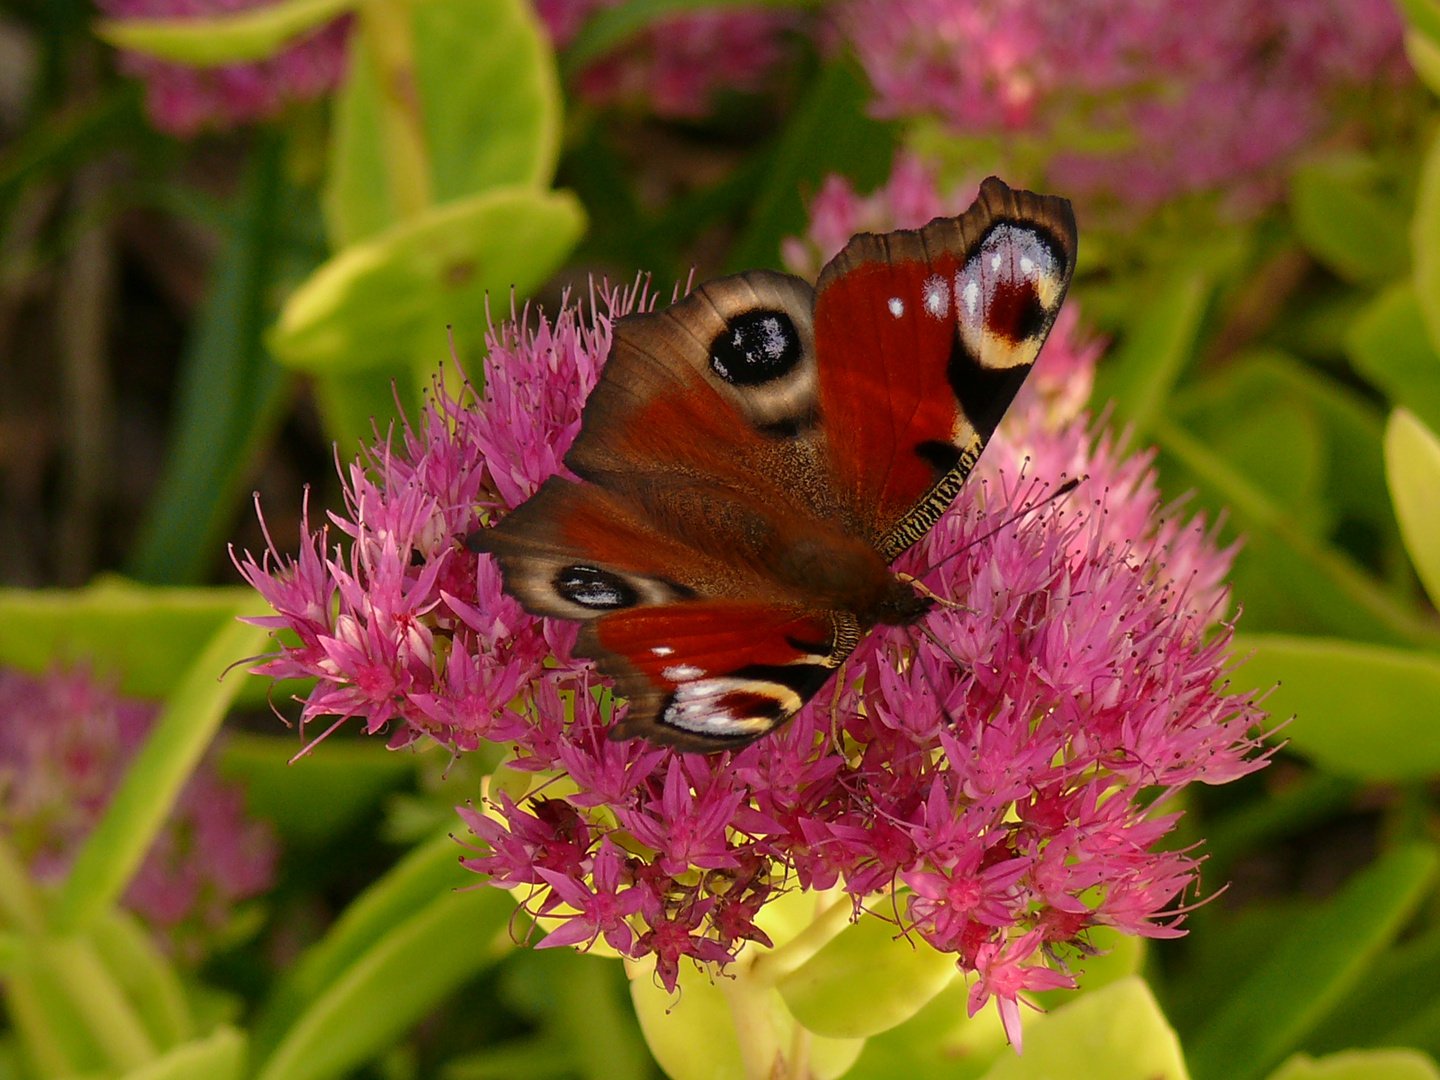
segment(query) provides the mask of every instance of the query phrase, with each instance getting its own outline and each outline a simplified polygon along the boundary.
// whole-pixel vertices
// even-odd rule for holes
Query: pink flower
[[[49,882],[62,878],[87,834],[98,823],[129,762],[147,734],[157,712],[154,705],[121,697],[83,672],[55,672],[42,679],[0,667],[0,816],[7,835],[40,881]],[[126,905],[166,936],[172,945],[198,959],[206,934],[225,926],[237,904],[270,888],[278,852],[268,826],[246,815],[242,790],[221,780],[207,760],[194,773],[124,897]]]
[[[1189,852],[1154,852],[1178,818],[1166,809],[1190,782],[1221,783],[1261,767],[1260,709],[1224,686],[1230,630],[1223,581],[1230,559],[1204,521],[1161,508],[1149,455],[1123,456],[1108,437],[1092,433],[1068,382],[1088,380],[1098,351],[1068,315],[1047,345],[1036,373],[951,510],[899,565],[960,606],[936,609],[924,630],[884,629],[864,640],[839,677],[784,728],[738,752],[703,757],[605,739],[616,704],[590,667],[571,658],[574,625],[531,619],[500,593],[492,565],[462,546],[484,509],[503,514],[558,467],[609,345],[612,319],[650,304],[634,289],[493,330],[483,396],[436,391],[418,423],[347,471],[350,513],[333,524],[352,539],[348,554],[318,530],[304,537],[298,560],[270,553],[239,565],[299,638],[256,670],[279,676],[318,675],[304,717],[361,715],[371,730],[393,724],[392,744],[423,736],[463,749],[486,739],[509,745],[505,782],[461,813],[478,840],[468,866],[511,889],[560,944],[604,940],[629,958],[654,957],[659,978],[673,989],[681,959],[725,963],[748,941],[769,942],[754,920],[768,900],[787,888],[844,888],[855,904],[900,912],[902,924],[979,975],[971,1006],[994,997],[1014,1040],[1021,992],[1072,984],[1049,945],[1083,941],[1094,925],[1159,937],[1177,932],[1177,902],[1196,882],[1198,863]],[[1043,502],[1044,494],[1065,477],[1086,478],[1065,501]]]
[[[580,76],[577,88],[582,97],[597,105],[622,104],[643,106],[661,117],[694,119],[709,114],[716,95],[723,91],[757,92],[764,89],[772,72],[785,55],[784,34],[796,25],[795,18],[787,12],[744,7],[730,10],[702,11],[659,19],[618,52],[595,61]],[[617,6],[622,0],[537,0],[537,9],[558,49],[569,45],[589,18],[597,12]]]
[[[271,118],[290,103],[317,99],[338,85],[343,74],[350,19],[343,16],[297,40],[274,57],[257,62],[202,69],[122,50],[119,60],[121,70],[145,83],[147,111],[156,128],[186,138],[208,128],[224,128]],[[262,6],[272,0],[96,0],[104,14],[116,19],[208,17]]]
[[[878,95],[876,109],[885,116],[935,115],[961,134],[1037,139],[1050,161],[1049,182],[1072,195],[1121,196],[1127,206],[1152,204],[1175,195],[1241,183],[1254,188],[1251,198],[1274,188],[1276,169],[1332,122],[1340,98],[1380,77],[1395,81],[1406,78],[1399,15],[1386,0],[1097,0],[1064,4],[1033,0],[843,0],[836,21],[866,68]]]

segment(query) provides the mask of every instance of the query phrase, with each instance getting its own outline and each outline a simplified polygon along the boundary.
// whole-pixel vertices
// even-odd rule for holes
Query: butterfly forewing
[[[858,236],[824,269],[815,290],[799,278],[758,270],[705,284],[667,310],[623,319],[566,464],[579,480],[555,476],[511,515],[471,538],[471,547],[498,557],[507,589],[532,613],[583,621],[578,650],[612,678],[630,706],[611,737],[641,737],[689,751],[738,748],[783,724],[815,694],[873,624],[913,622],[927,607],[886,568],[948,507],[1029,370],[1057,313],[1073,270],[1076,236],[1068,202],[1012,190],[992,178],[968,213],[912,231]]]
[[[1076,247],[1074,217],[1066,200],[1013,191],[994,178],[986,181],[974,206],[958,219],[938,219],[920,230],[858,235],[823,271],[816,289],[815,323],[820,409],[831,437],[831,462],[836,487],[858,526],[889,562],[923,534],[949,505],[1027,375],[1057,315],[1073,271]]]

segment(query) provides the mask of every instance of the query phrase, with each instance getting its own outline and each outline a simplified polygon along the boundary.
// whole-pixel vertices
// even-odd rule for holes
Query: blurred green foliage
[[[543,1077],[741,1077],[756,1072],[735,1032],[746,1021],[735,982],[684,970],[678,999],[602,957],[511,948],[526,928],[510,893],[474,885],[449,834],[455,802],[479,798],[480,774],[349,741],[290,767],[296,741],[238,734],[220,756],[292,853],[265,919],[284,961],[266,961],[254,940],[186,971],[114,905],[225,713],[304,691],[220,670],[266,646],[248,592],[209,586],[257,468],[306,394],[344,457],[415,404],[451,347],[475,370],[490,310],[541,291],[566,267],[618,268],[683,281],[698,248],[724,237],[714,268],[780,267],[780,242],[805,230],[808,199],[832,172],[868,192],[887,176],[897,147],[937,137],[871,116],[866,77],[846,55],[806,52],[783,95],[741,126],[721,115],[680,129],[678,139],[725,147],[730,167],[663,200],[636,179],[635,122],[567,101],[563,82],[669,13],[712,6],[693,0],[636,0],[596,10],[558,60],[531,6],[521,0],[284,0],[257,10],[197,20],[108,20],[94,25],[79,5],[16,6],[44,53],[33,114],[0,152],[0,224],[14,229],[26,202],[122,147],[144,175],[122,197],[211,231],[212,270],[181,357],[164,468],[124,559],[131,580],[98,579],[79,591],[0,591],[0,662],[29,670],[85,662],[166,708],[122,788],[58,891],[38,890],[0,839],[0,966],[9,1028],[0,1045],[0,1077],[290,1080]],[[1259,220],[1146,221],[1136,235],[1087,235],[1076,295],[1087,317],[1113,338],[1092,403],[1137,446],[1158,446],[1161,483],[1242,540],[1232,581],[1242,617],[1234,684],[1268,694],[1286,748],[1266,775],[1190,798],[1186,836],[1211,838],[1213,884],[1320,849],[1329,886],[1217,901],[1192,913],[1183,942],[1112,941],[1084,962],[1080,993],[1042,996],[1049,1013],[1028,1015],[1025,1056],[1011,1055],[992,1011],[972,1017],[949,961],[869,914],[812,950],[801,946],[827,916],[810,908],[774,931],[776,970],[753,999],[805,1051],[814,1077],[1129,1080],[1436,1080],[1440,1038],[1440,928],[1436,886],[1440,709],[1440,149],[1430,100],[1389,143],[1315,152],[1294,168],[1284,202]],[[323,120],[300,110],[239,140],[243,175],[223,199],[186,181],[187,150],[145,126],[132,88],[113,78],[76,101],[58,93],[59,73],[104,41],[199,67],[261,58],[344,10],[353,12],[348,74]],[[1422,80],[1440,92],[1440,5],[1407,0],[1408,52]],[[303,913],[334,893],[334,920],[305,929]],[[1322,839],[1359,824],[1360,851]],[[352,846],[382,851],[357,865]]]

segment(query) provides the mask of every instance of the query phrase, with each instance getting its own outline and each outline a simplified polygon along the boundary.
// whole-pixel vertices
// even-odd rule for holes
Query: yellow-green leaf
[[[1421,779],[1440,771],[1440,727],[1433,720],[1440,711],[1440,657],[1421,652],[1342,640],[1281,635],[1246,635],[1236,639],[1235,655],[1249,658],[1231,673],[1233,687],[1271,693],[1264,704],[1277,720],[1294,719],[1280,734],[1292,748],[1336,775],[1368,780]]]
[[[223,1026],[207,1037],[182,1044],[146,1065],[126,1073],[121,1080],[237,1080],[242,1075],[245,1062],[246,1041],[243,1033],[231,1027]]]
[[[281,0],[229,14],[200,17],[170,18],[141,18],[102,20],[94,29],[99,37],[117,47],[192,66],[205,67],[257,61],[274,55],[296,38],[324,24],[354,5],[355,0]]]
[[[584,211],[572,194],[511,187],[446,204],[346,249],[325,263],[292,294],[268,340],[273,351],[284,363],[310,372],[335,373],[406,364],[418,356],[435,365],[449,355],[445,327],[453,326],[458,343],[478,342],[487,326],[487,298],[504,308],[513,289],[527,295],[557,269],[584,230]]]
[[[1169,1080],[1187,1080],[1188,1076],[1179,1042],[1143,979],[1132,976],[1089,994],[1025,1027],[1024,1054],[1003,1054],[983,1080]]]
[[[1317,1059],[1302,1054],[1294,1056],[1272,1074],[1269,1080],[1440,1080],[1440,1070],[1429,1056],[1418,1051],[1406,1049],[1348,1051]]]
[[[957,975],[954,957],[938,951],[916,935],[898,937],[895,925],[867,913],[823,947],[817,954],[779,982],[778,987],[791,1013],[809,1031],[835,1038],[863,1038],[886,1030],[911,1018]]]
[[[1385,435],[1385,454],[1387,479],[1404,543],[1419,576],[1433,602],[1440,606],[1440,439],[1411,413],[1403,408],[1392,413]]]

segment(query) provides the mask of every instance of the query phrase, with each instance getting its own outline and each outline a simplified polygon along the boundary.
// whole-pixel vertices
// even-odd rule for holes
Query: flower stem
[[[89,942],[80,938],[51,939],[43,945],[42,955],[113,1067],[123,1071],[129,1071],[147,1063],[157,1057],[157,1050],[135,1011],[102,963]]]
[[[12,927],[25,934],[39,934],[43,929],[44,919],[41,901],[29,876],[17,853],[4,837],[0,837],[0,911]]]
[[[853,908],[840,897],[821,899],[822,904],[814,921],[793,939],[770,952],[758,956],[751,966],[751,976],[770,988],[808,961],[851,923]]]
[[[770,998],[772,993],[770,984],[758,981],[753,976],[754,963],[743,969],[737,965],[732,978],[718,980],[730,1011],[747,1080],[773,1080],[787,1075],[774,1022]]]

